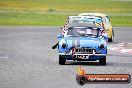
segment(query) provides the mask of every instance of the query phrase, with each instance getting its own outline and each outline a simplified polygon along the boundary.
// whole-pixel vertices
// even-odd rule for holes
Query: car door
[[[112,26],[109,18],[107,17],[109,16],[104,16],[104,26],[108,34],[107,34],[110,39],[112,35]]]

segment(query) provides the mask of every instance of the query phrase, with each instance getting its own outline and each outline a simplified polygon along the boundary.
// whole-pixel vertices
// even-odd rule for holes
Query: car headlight
[[[102,50],[104,48],[104,44],[102,44],[99,46]]]
[[[64,42],[62,45],[62,48],[66,48],[66,44]]]

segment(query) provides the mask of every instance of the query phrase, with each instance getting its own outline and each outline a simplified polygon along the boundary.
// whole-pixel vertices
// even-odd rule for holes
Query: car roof
[[[68,18],[84,18],[84,17],[88,18],[101,19],[100,17],[96,17],[92,15],[93,16],[89,15],[85,15],[87,16],[81,15],[79,16],[68,16]]]
[[[96,16],[68,16],[68,20],[70,22],[71,21],[71,22],[79,22],[80,21],[80,23],[83,22],[84,24],[85,22],[89,22],[90,23],[91,21],[88,21],[92,19],[95,19],[97,21],[97,20],[101,20],[101,21],[104,22],[102,21],[102,18]],[[88,19],[90,19],[88,20]],[[74,18],[75,18],[75,19]]]
[[[66,28],[77,27],[92,27],[95,28],[93,27],[97,28],[101,28],[101,27],[94,24],[84,23],[70,23],[65,26]]]
[[[78,15],[81,16],[91,16],[89,15],[96,16],[102,16],[100,17],[104,16],[108,16],[106,14],[98,13],[82,13]]]

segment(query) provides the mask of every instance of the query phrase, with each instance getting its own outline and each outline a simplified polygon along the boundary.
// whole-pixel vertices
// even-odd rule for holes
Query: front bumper
[[[76,55],[84,55],[95,56],[106,56],[106,54],[73,54]]]
[[[106,54],[82,54],[80,53],[72,55],[63,53],[59,53],[59,55],[60,55],[68,60],[81,60],[94,61],[102,59],[105,55],[106,57]]]

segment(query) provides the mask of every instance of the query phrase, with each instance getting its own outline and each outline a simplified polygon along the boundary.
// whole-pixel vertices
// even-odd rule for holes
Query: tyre
[[[113,42],[114,36],[114,30],[112,30],[112,33],[111,38],[108,39],[108,42]]]
[[[66,59],[64,58],[60,55],[59,56],[59,64],[61,65],[65,65]]]
[[[108,42],[113,42],[113,38],[112,37],[108,39]]]
[[[99,60],[99,65],[106,65],[106,56],[103,57],[103,58]]]

